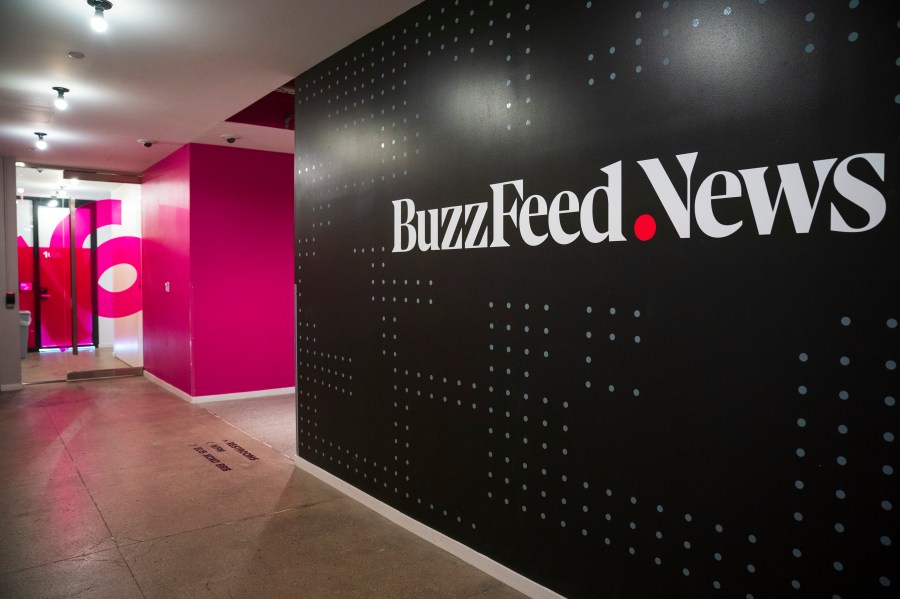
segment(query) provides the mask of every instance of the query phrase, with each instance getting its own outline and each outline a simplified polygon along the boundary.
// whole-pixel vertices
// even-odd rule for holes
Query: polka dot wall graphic
[[[802,434],[798,434],[797,443],[817,447],[812,457],[803,447],[795,449],[798,479],[793,483],[800,502],[815,505],[826,497],[805,499],[811,493],[831,493],[836,502],[845,503],[849,495],[853,495],[857,501],[880,506],[882,513],[890,513],[893,508],[891,499],[885,499],[885,494],[892,496],[897,492],[890,479],[893,473],[893,465],[883,463],[884,459],[891,460],[897,454],[885,453],[876,446],[867,454],[858,454],[856,460],[850,460],[844,452],[850,448],[849,439],[853,433],[880,440],[884,446],[894,441],[894,432],[883,432],[884,422],[879,419],[859,422],[859,426],[855,429],[842,420],[825,420],[818,416],[809,422],[801,416],[796,422]],[[837,521],[811,523],[814,527],[830,526],[832,533],[837,536],[831,546],[834,571],[840,573],[846,571],[846,564],[854,550],[849,545],[858,526],[853,522],[859,517],[847,511],[838,511],[836,517]],[[865,327],[856,338],[857,350],[870,345],[873,341],[890,333],[890,319],[881,320],[882,326],[865,318],[860,322],[849,314],[836,318],[835,330],[844,329],[848,335],[855,333],[855,329]],[[846,390],[856,387],[860,381],[876,378],[880,364],[874,361],[860,364],[865,371],[862,379],[846,374],[839,377],[841,389],[833,393],[831,401],[844,403],[852,401],[852,394]],[[827,489],[820,466],[821,461],[829,456],[837,468],[841,469],[836,478],[839,488]],[[813,401],[828,401],[828,389],[817,386],[808,388],[802,384],[798,387],[801,396],[808,396]],[[814,368],[817,356],[804,351],[799,353],[799,363],[805,368]],[[882,518],[880,526],[884,527],[877,543],[884,546],[883,539],[890,539],[890,522]],[[838,375],[840,367],[853,363],[841,354],[830,369]],[[853,346],[834,346],[831,351],[837,354],[849,353]],[[799,524],[806,524],[802,511],[795,511],[792,518]],[[791,582],[796,590],[803,586],[799,577]],[[802,551],[795,547],[793,554],[795,558],[802,558]],[[841,412],[847,418],[854,418],[854,412]],[[812,404],[805,409],[815,414]],[[865,541],[875,549],[875,541]],[[883,578],[890,582],[888,576],[878,576],[879,581]],[[821,374],[821,369],[809,371]]]
[[[715,288],[713,254],[739,251],[701,236],[692,220],[692,239],[675,239],[667,209],[634,182],[643,176],[633,163],[665,146],[658,119],[628,120],[637,131],[627,139],[616,133],[615,116],[629,113],[629,97],[655,106],[659,90],[681,89],[701,46],[724,30],[779,18],[786,5],[773,2],[613,4],[583,1],[552,15],[546,3],[450,0],[426,3],[297,78],[298,119],[296,224],[298,427],[301,456],[411,517],[480,551],[497,546],[500,563],[529,563],[519,552],[536,538],[591,585],[582,597],[616,577],[610,563],[673,590],[673,596],[840,596],[890,596],[898,577],[883,565],[896,557],[896,360],[897,314],[852,303],[815,323],[830,299],[806,302],[806,270],[796,270],[799,310],[792,295],[773,300],[753,271],[754,258],[743,255]],[[525,191],[549,198],[563,188],[581,196],[595,178],[580,172],[622,158],[626,167],[622,243],[532,248],[518,246],[447,252],[393,252],[391,201],[411,197],[421,211],[491,201],[493,183],[522,177]],[[767,50],[816,69],[835,52],[869,52],[875,35],[861,15],[870,5],[809,6],[793,11],[784,38]],[[729,153],[696,135],[703,144],[691,190]],[[554,147],[563,137],[581,148],[562,161],[552,153],[534,160],[534,147]],[[596,137],[579,138],[568,114],[582,103],[597,107],[582,126]],[[679,195],[684,191],[678,162],[657,152]],[[776,228],[770,238],[752,238],[759,251],[785,241]],[[797,256],[770,265],[776,282]],[[552,68],[556,53],[572,56],[569,69]],[[548,31],[567,22],[565,45]],[[538,564],[532,574],[541,581],[554,579]],[[812,231],[802,243],[829,245]],[[742,76],[752,53],[731,69]],[[741,235],[754,229],[748,210]],[[784,201],[777,214],[790,226]],[[510,242],[513,216],[504,216]]]
[[[627,36],[620,30],[610,33],[609,28],[604,28],[599,43],[608,49],[608,53],[604,55],[599,48],[592,48],[587,52],[588,62],[591,68],[587,81],[589,86],[594,86],[595,80],[605,79],[609,83],[615,82],[622,71],[628,71],[637,76],[644,71],[648,51],[663,52],[656,62],[664,67],[671,65],[671,59],[668,53],[669,46],[663,41],[671,35],[670,27],[673,18],[668,3],[662,3],[644,18],[646,10],[633,11],[630,30],[637,32],[633,35]],[[592,3],[585,6],[586,10],[596,9]],[[626,50],[617,54],[617,46]],[[664,26],[658,28],[659,23]]]

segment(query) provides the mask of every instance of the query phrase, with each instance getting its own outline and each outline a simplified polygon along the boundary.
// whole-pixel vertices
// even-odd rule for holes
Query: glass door
[[[77,224],[73,238],[69,206],[55,205],[60,202],[52,200],[36,203],[38,250],[36,262],[38,266],[39,294],[38,318],[40,325],[37,340],[37,349],[65,349],[73,347],[73,336],[77,345],[93,345],[93,304],[90,291],[90,247],[85,248],[80,245]],[[73,328],[73,282],[75,289],[76,309],[75,324]],[[67,200],[66,205],[74,200]],[[73,280],[73,265],[75,276]]]
[[[62,171],[20,165],[17,171],[17,217],[20,308],[24,315],[21,331],[25,340],[22,364],[23,383],[75,380],[125,375],[122,370],[139,372],[142,362],[142,302],[141,291],[140,186],[132,183],[67,179]]]
[[[41,360],[23,362],[23,382],[40,382],[65,380],[70,372],[83,369],[78,358],[79,348],[94,349],[97,345],[96,331],[97,311],[96,274],[96,230],[92,226],[93,202],[79,202],[71,198],[23,198],[18,201],[19,274],[20,309],[29,312],[31,323],[28,328],[27,349],[31,352],[42,352]]]

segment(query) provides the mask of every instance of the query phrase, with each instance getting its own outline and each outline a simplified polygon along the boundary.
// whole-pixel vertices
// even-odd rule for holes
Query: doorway
[[[84,182],[63,178],[63,170],[19,167],[17,171],[17,220],[21,342],[23,351],[22,380],[26,384],[142,374],[140,257],[140,186],[132,184]]]

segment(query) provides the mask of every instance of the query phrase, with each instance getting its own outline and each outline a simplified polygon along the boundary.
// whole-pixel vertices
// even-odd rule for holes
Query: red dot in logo
[[[647,241],[655,235],[656,231],[656,221],[650,214],[643,214],[636,219],[634,226],[634,232],[638,239],[642,241]]]

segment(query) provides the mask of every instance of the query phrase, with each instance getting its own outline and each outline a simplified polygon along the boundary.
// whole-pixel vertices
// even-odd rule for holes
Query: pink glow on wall
[[[191,145],[191,271],[194,295],[193,326],[195,395],[200,396],[294,387],[293,282],[293,196],[292,155],[207,145]]]
[[[144,173],[143,196],[144,364],[147,371],[193,397],[277,389],[294,386],[293,335],[293,197],[292,154],[192,144],[181,149]],[[172,291],[164,290],[167,280]]]
[[[187,393],[192,393],[190,309],[190,146],[184,146],[143,173],[142,196],[144,346],[144,366],[146,371]]]

